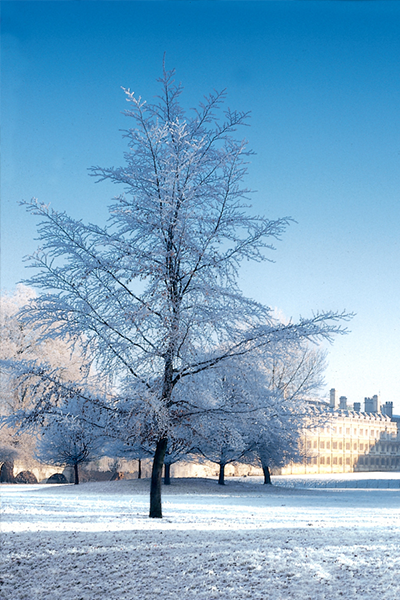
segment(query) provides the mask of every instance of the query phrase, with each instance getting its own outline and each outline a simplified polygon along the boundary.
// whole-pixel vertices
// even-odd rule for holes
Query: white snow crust
[[[1,485],[2,507],[2,574],[0,600],[154,600],[159,598],[184,600],[241,599],[266,600],[332,600],[345,598],[349,600],[400,600],[400,474],[367,473],[354,475],[274,477],[275,486],[262,486],[260,478],[229,478],[224,488],[211,479],[175,479],[171,486],[163,488],[163,519],[148,519],[149,480],[132,480],[71,485]]]

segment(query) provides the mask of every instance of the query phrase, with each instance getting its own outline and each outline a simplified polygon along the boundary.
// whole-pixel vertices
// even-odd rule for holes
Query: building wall
[[[67,468],[41,464],[37,463],[25,463],[22,461],[15,460],[14,465],[14,477],[16,477],[20,472],[25,471],[29,471],[33,473],[39,482],[43,482],[52,475],[56,473],[62,473],[66,476],[69,481],[72,476],[71,482],[73,480],[73,474],[71,469]]]
[[[279,470],[279,474],[331,473],[371,471],[385,471],[400,470],[400,438],[397,423],[391,420],[389,416],[381,413],[370,413],[339,410],[333,410],[329,416],[324,426],[304,431],[303,441],[304,461],[300,464],[291,464]]]

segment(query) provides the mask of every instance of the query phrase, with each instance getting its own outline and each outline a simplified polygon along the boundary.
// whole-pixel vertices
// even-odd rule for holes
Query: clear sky
[[[310,316],[314,310],[346,310],[358,313],[350,325],[351,333],[330,346],[326,391],[333,386],[352,403],[379,392],[383,401],[394,400],[396,412],[400,413],[400,272],[399,226],[400,222],[400,1],[325,1],[194,1],[143,2],[129,1],[85,1],[1,2],[2,50],[2,289],[10,290],[30,273],[23,266],[22,257],[35,249],[35,221],[16,204],[21,199],[36,198],[78,218],[104,223],[110,198],[120,190],[108,184],[96,184],[86,173],[90,165],[122,165],[125,142],[119,130],[128,127],[122,85],[151,101],[157,93],[156,78],[160,75],[164,51],[168,68],[175,68],[185,88],[183,101],[189,109],[212,89],[227,89],[230,108],[251,111],[251,127],[244,132],[256,154],[249,167],[247,183],[254,190],[253,209],[270,217],[291,216],[298,222],[290,227],[273,256],[275,262],[247,268],[241,279],[245,293],[291,317]]]

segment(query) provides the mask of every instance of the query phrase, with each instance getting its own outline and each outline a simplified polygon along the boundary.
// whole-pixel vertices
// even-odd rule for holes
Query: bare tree
[[[108,180],[123,186],[126,191],[110,206],[110,221],[106,227],[84,224],[35,201],[26,203],[28,210],[41,219],[39,230],[41,249],[33,257],[32,264],[39,271],[29,281],[47,292],[31,302],[23,317],[29,322],[40,325],[46,338],[64,337],[79,338],[83,332],[86,354],[95,357],[98,371],[113,375],[114,389],[135,389],[149,409],[155,443],[150,498],[150,517],[161,517],[161,474],[170,431],[180,419],[187,420],[190,410],[181,397],[175,402],[174,391],[184,378],[197,374],[219,363],[281,340],[301,338],[328,338],[343,331],[339,323],[347,315],[329,312],[288,324],[278,323],[268,308],[243,296],[237,284],[238,269],[243,260],[266,261],[265,251],[272,248],[271,239],[279,239],[290,222],[289,218],[273,220],[249,214],[246,202],[248,190],[241,185],[250,153],[245,142],[234,139],[236,130],[247,123],[247,113],[225,110],[220,118],[225,92],[210,94],[189,118],[180,105],[181,86],[174,83],[174,72],[164,71],[161,80],[161,95],[156,103],[148,104],[129,90],[124,90],[130,107],[125,113],[134,125],[124,133],[128,143],[125,166],[118,168],[92,167],[91,174],[99,180]]]

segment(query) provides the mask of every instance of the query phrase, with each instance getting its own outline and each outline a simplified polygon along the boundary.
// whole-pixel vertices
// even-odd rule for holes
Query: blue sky
[[[256,154],[249,166],[247,184],[258,192],[252,197],[253,209],[270,217],[291,216],[298,222],[290,227],[274,254],[275,263],[245,269],[241,284],[246,294],[281,311],[287,317],[310,316],[314,310],[345,310],[357,312],[349,335],[336,340],[330,351],[327,388],[335,387],[352,402],[380,392],[383,401],[392,400],[400,413],[399,343],[400,305],[399,261],[400,177],[400,2],[359,1],[133,2],[62,1],[32,2],[2,2],[2,289],[10,290],[30,273],[23,266],[22,257],[36,249],[34,220],[18,206],[18,200],[34,197],[78,218],[104,223],[110,198],[119,190],[108,184],[97,184],[86,174],[90,165],[121,165],[125,144],[119,131],[129,124],[121,112],[126,107],[121,85],[150,100],[155,97],[164,51],[168,68],[175,68],[185,88],[183,102],[189,109],[213,89],[228,89],[227,105],[234,109],[251,111],[251,127],[244,132]]]

